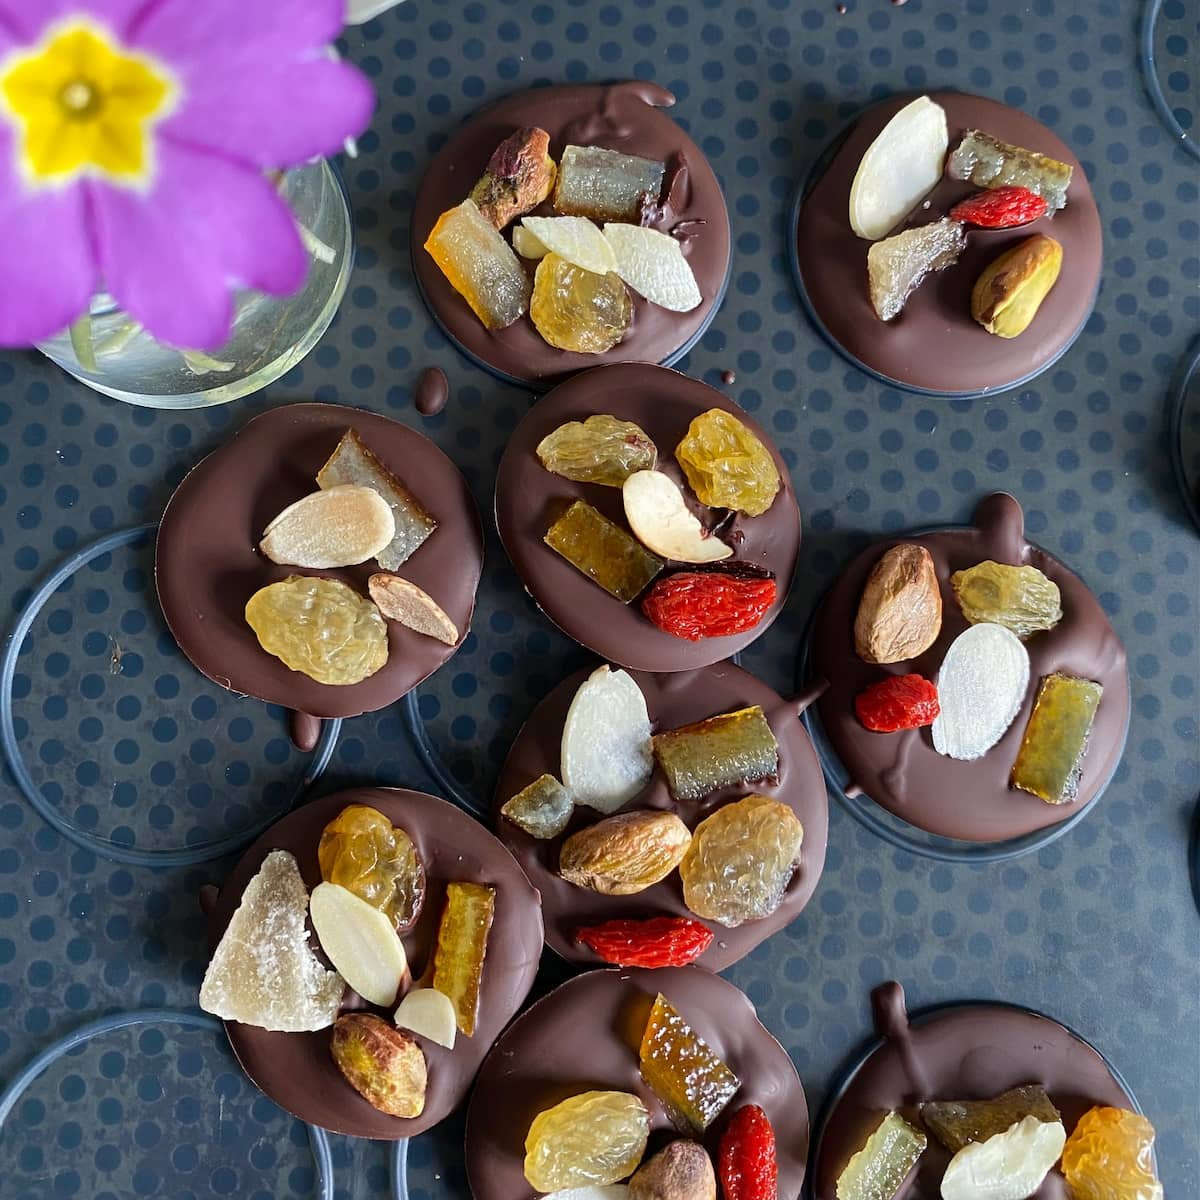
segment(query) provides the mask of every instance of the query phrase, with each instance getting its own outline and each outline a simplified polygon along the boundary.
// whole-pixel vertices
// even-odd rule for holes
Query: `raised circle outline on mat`
[[[1181,126],[1165,96],[1158,78],[1154,46],[1154,30],[1163,5],[1163,0],[1147,0],[1143,9],[1139,40],[1139,61],[1145,86],[1155,110],[1163,123],[1178,141],[1180,147],[1200,162],[1200,143]]]
[[[409,1200],[409,1192],[407,1170],[409,1139],[405,1138],[393,1142],[390,1159],[392,1194],[394,1200]]]
[[[909,1013],[910,1023],[935,1019],[939,1015],[966,1008],[984,1007],[1004,1009],[1028,1014],[1060,1025],[1070,1036],[1089,1048],[1097,1055],[1127,1098],[1134,1112],[1145,1115],[1134,1093],[1118,1069],[1101,1050],[1069,1024],[1038,1009],[1005,1001],[979,999],[954,1001],[926,1006]],[[886,1039],[875,1035],[834,1075],[829,1091],[811,1128],[810,1153],[803,1194],[806,1200],[814,1200],[815,1172],[818,1151],[833,1112],[854,1077],[872,1055],[885,1044]]]
[[[460,783],[432,741],[419,710],[418,688],[414,687],[403,697],[403,713],[413,746],[422,765],[447,798],[464,811],[490,828],[491,822],[489,809],[480,803],[465,786]]]
[[[1187,394],[1193,378],[1200,369],[1200,337],[1196,337],[1185,353],[1172,378],[1168,394],[1167,406],[1169,451],[1176,480],[1185,508],[1197,531],[1200,532],[1200,505],[1195,490],[1200,481],[1189,481],[1185,467],[1183,443],[1183,423]]]
[[[28,771],[15,733],[13,687],[19,654],[32,625],[48,601],[68,578],[97,558],[153,534],[157,522],[113,531],[70,555],[36,587],[19,616],[0,660],[0,749],[24,797],[37,814],[69,842],[111,861],[133,866],[168,867],[194,866],[220,858],[249,843],[284,813],[276,813],[244,830],[197,847],[155,851],[120,846],[81,830],[65,819],[42,795]],[[322,721],[322,732],[308,765],[284,811],[289,811],[309,787],[321,776],[330,761],[340,733],[341,719]]]
[[[1132,709],[1127,707],[1121,750],[1110,773],[1087,805],[1063,821],[1026,834],[996,842],[972,842],[929,832],[896,816],[864,793],[852,799],[845,793],[844,784],[834,768],[845,769],[828,739],[817,712],[818,704],[814,701],[801,716],[817,754],[828,788],[846,812],[862,826],[897,849],[939,862],[981,864],[1007,862],[1053,843],[1077,825],[1099,801],[1110,785],[1123,758],[1128,739]],[[826,589],[818,599],[806,624],[796,669],[797,688],[805,687],[810,675],[811,641],[817,615],[830,589]],[[915,537],[964,529],[962,525],[948,524],[909,530],[906,536]]]
[[[1200,798],[1199,796],[1194,807],[1191,831],[1189,841],[1189,871],[1194,900],[1198,910],[1200,910]]]
[[[175,1023],[224,1035],[223,1025],[218,1019],[202,1012],[192,1010],[146,1009],[114,1013],[88,1022],[52,1043],[41,1051],[21,1069],[0,1095],[0,1130],[21,1097],[32,1083],[49,1065],[92,1038],[123,1029],[148,1024]],[[307,1130],[310,1147],[317,1172],[318,1187],[316,1194],[319,1200],[334,1200],[334,1172],[328,1134],[318,1126],[302,1122]],[[400,1200],[406,1200],[406,1194],[398,1194]]]

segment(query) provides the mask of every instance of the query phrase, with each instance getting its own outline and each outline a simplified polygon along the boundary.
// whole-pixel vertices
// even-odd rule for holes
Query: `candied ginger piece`
[[[546,199],[553,187],[557,170],[549,152],[549,133],[537,127],[519,128],[500,143],[492,154],[483,175],[470,194],[481,214],[495,229],[501,230],[513,219],[531,211]]]
[[[672,796],[677,800],[699,800],[720,788],[775,777],[779,763],[779,748],[761,707],[757,705],[728,713],[717,715],[697,723],[656,734],[653,739],[653,751],[667,779]]]
[[[523,219],[522,227],[530,232],[548,251],[557,255],[573,265],[587,271],[603,275],[617,270],[617,261],[612,247],[595,224],[585,217],[572,216],[539,217],[529,216]]]
[[[268,524],[259,545],[261,552],[274,563],[312,569],[330,569],[363,563],[387,547],[395,537],[395,519],[386,501],[372,488],[353,485],[343,485],[309,494],[286,508]]]
[[[760,516],[770,508],[781,486],[780,473],[769,450],[744,422],[722,409],[711,409],[692,420],[684,437],[676,448],[675,456],[691,488],[701,502],[709,506],[738,510],[752,517]]]
[[[680,867],[685,905],[698,916],[734,928],[748,921],[761,919],[776,911],[799,864],[804,828],[790,807],[769,797],[755,794],[724,805],[698,824]]]
[[[550,774],[543,774],[512,797],[501,808],[502,815],[534,838],[542,840],[554,838],[563,832],[569,822],[574,807],[571,795],[563,785]]]
[[[650,1127],[649,1113],[638,1096],[622,1091],[588,1091],[571,1097],[539,1113],[533,1120],[525,1141],[524,1175],[529,1184],[540,1193],[557,1189],[613,1184],[628,1177],[640,1163],[646,1148]]]
[[[606,414],[593,414],[582,422],[572,421],[560,425],[540,442],[535,452],[544,469],[574,481],[620,488],[629,476],[641,470],[653,469],[658,461],[656,445],[637,424]]]
[[[376,560],[385,571],[393,571],[406,562],[438,527],[438,522],[426,510],[400,479],[382,464],[353,428],[348,429],[316,476],[317,485],[324,490],[350,485],[370,487],[386,501],[394,517],[395,533],[390,542],[375,555]]]
[[[981,1142],[1010,1128],[1013,1124],[1027,1116],[1033,1116],[1042,1122],[1052,1123],[1061,1120],[1061,1115],[1041,1085],[1024,1085],[1009,1090],[993,1099],[981,1101],[935,1101],[922,1104],[920,1110],[922,1122],[952,1154],[973,1142]]]
[[[930,273],[942,270],[956,263],[967,243],[962,224],[945,217],[936,222],[910,229],[872,244],[868,252],[868,274],[871,302],[880,320],[888,321],[900,313],[909,297]]]
[[[331,1026],[337,1017],[345,986],[340,974],[325,970],[308,945],[308,893],[293,855],[278,849],[269,853],[255,876],[248,882],[240,903],[212,957],[200,988],[199,1007],[221,1018],[276,1031],[289,1032],[315,1031]]]
[[[624,284],[616,273],[598,274],[574,265],[551,251],[538,263],[530,306],[530,316],[541,337],[550,345],[562,350],[592,354],[604,353],[618,343],[627,331],[632,318],[632,303]]]
[[[388,641],[386,625],[376,606],[341,581],[307,576],[291,576],[285,580],[266,586],[254,594],[246,604],[245,617],[263,649],[289,667],[320,683],[343,687],[361,682],[381,669],[388,660]]]
[[[493,330],[506,328],[522,316],[528,307],[530,292],[529,280],[516,254],[497,230],[483,216],[474,202],[468,199],[457,207],[448,210],[440,216],[424,245],[449,282],[460,294],[486,327]]]
[[[969,182],[984,188],[1019,186],[1027,188],[1042,197],[1051,213],[1065,207],[1073,169],[1070,165],[1041,154],[999,140],[978,130],[968,130],[951,156],[948,165],[948,173],[953,178]]]
[[[723,1110],[741,1086],[739,1078],[688,1024],[661,992],[656,998],[641,1043],[639,1055],[641,1076],[662,1103],[672,1121],[682,1133],[702,1133]]]
[[[1163,1184],[1158,1180],[1153,1163],[1154,1128],[1145,1117],[1128,1110],[1098,1106],[1091,1109],[1081,1117],[1067,1142],[1062,1155],[1062,1171],[1066,1178],[1072,1200],[1163,1200]]]
[[[1063,617],[1059,587],[1037,568],[1029,565],[1013,566],[988,560],[951,575],[951,583],[963,614],[972,625],[986,622],[1003,625],[1023,640],[1035,632],[1053,629]]]
[[[574,802],[609,815],[634,798],[649,784],[653,769],[651,725],[645,699],[635,680],[625,671],[604,665],[593,671],[577,690],[565,717],[561,741],[561,771],[563,782]]]
[[[475,1031],[488,938],[494,915],[495,887],[467,882],[452,882],[447,885],[447,896],[439,928],[435,953],[432,986],[450,998],[454,1005],[458,1027],[469,1038]]]
[[[594,146],[568,145],[561,158],[552,204],[557,213],[588,217],[600,221],[637,221],[643,202],[658,203],[666,167],[662,162]]]
[[[578,570],[623,603],[631,603],[663,569],[663,561],[643,548],[639,542],[585,501],[577,500],[549,528],[544,538],[546,543]]]
[[[838,1200],[892,1200],[927,1146],[926,1134],[913,1127],[896,1111],[887,1114],[862,1147],[851,1158],[838,1178],[836,1187]]]
[[[703,298],[691,266],[688,262],[677,239],[660,231],[628,223],[605,223],[603,234],[615,256],[614,268],[627,285],[650,302],[671,311],[688,312],[698,306]]]
[[[1051,804],[1069,803],[1076,798],[1091,729],[1103,692],[1102,686],[1096,682],[1055,673],[1043,678],[1011,774],[1011,786],[1030,793]]]
[[[948,1165],[941,1181],[942,1200],[1025,1200],[1036,1192],[1062,1153],[1066,1137],[1061,1121],[1044,1122],[1031,1115],[1018,1120],[1003,1132],[995,1134],[983,1141],[969,1143],[955,1154]]]

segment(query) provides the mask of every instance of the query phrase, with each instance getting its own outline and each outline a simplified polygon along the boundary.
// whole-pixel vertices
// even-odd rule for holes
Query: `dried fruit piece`
[[[732,548],[708,532],[688,507],[678,486],[664,473],[652,470],[637,471],[627,478],[621,490],[626,517],[635,535],[651,550],[666,559],[690,563],[711,563],[730,557],[733,552]]]
[[[868,147],[859,164],[851,187],[849,199],[849,219],[851,227],[859,237],[873,241],[886,236],[941,180],[949,140],[945,110],[927,96],[921,96],[901,108],[888,122]]]
[[[657,447],[638,425],[607,414],[595,414],[580,422],[566,422],[542,439],[536,450],[538,459],[547,470],[574,481],[619,487],[635,472],[653,469],[657,462]]]
[[[659,882],[678,866],[691,840],[691,834],[681,819],[672,812],[641,810],[612,816],[576,832],[561,845],[559,861],[559,875],[570,883],[605,895],[630,895],[638,893]]]
[[[580,1187],[557,1190],[542,1197],[542,1200],[628,1200],[629,1194],[629,1188],[623,1184],[602,1186],[588,1185]]]
[[[1045,215],[1048,207],[1044,198],[1027,188],[1019,186],[1006,186],[978,193],[952,207],[949,213],[950,219],[982,228],[1003,229],[1018,227],[1029,223]]]
[[[529,280],[515,253],[471,199],[442,213],[424,245],[451,285],[461,295],[484,325],[490,329],[506,328],[525,314],[530,298]]]
[[[524,1177],[538,1191],[584,1186],[589,1184],[608,1185],[628,1177],[642,1160],[649,1134],[649,1114],[639,1097],[619,1091],[590,1091],[573,1096],[538,1114],[531,1125],[525,1141]]]
[[[921,1104],[920,1115],[924,1124],[952,1154],[973,1142],[981,1142],[1008,1129],[1016,1122],[1027,1116],[1033,1116],[1044,1122],[1061,1121],[1061,1115],[1041,1085],[1024,1085],[1009,1090],[993,1099],[981,1101],[938,1101]]]
[[[641,1041],[639,1059],[642,1078],[658,1097],[672,1122],[683,1131],[703,1132],[722,1111],[740,1087],[740,1080],[689,1025],[661,992],[656,998]]]
[[[268,854],[258,872],[248,883],[239,904],[208,965],[199,994],[200,1008],[221,1018],[276,1031],[303,1032],[326,1028],[335,1021],[345,988],[341,975],[325,970],[308,945],[309,932],[306,927],[309,897],[294,856],[278,849]]]
[[[549,152],[549,133],[536,127],[519,128],[500,143],[490,157],[484,174],[476,184],[470,195],[485,220],[499,231],[513,219],[533,210],[549,196],[556,178],[556,168]]]
[[[942,628],[942,599],[933,560],[927,548],[914,543],[898,543],[888,549],[875,565],[867,579],[856,616],[854,628],[855,649],[859,657],[869,663],[890,664],[916,658],[932,646]]]
[[[757,705],[708,718],[699,722],[655,735],[653,739],[653,751],[667,779],[672,796],[677,800],[699,800],[722,787],[772,778],[778,770],[779,748],[761,707]]]
[[[681,917],[656,917],[642,920],[617,919],[579,929],[576,934],[576,940],[583,943],[604,961],[617,965],[650,968],[687,965],[701,956],[713,940],[713,933],[699,921]]]
[[[887,322],[900,313],[909,297],[929,274],[942,270],[954,264],[965,248],[966,240],[962,225],[948,218],[904,231],[886,239],[872,244],[868,252],[868,276],[871,302],[879,318]]]
[[[777,1181],[776,1140],[773,1128],[764,1111],[758,1105],[744,1105],[734,1113],[722,1135],[719,1150],[719,1167],[724,1200],[777,1200]]]
[[[968,130],[951,156],[947,169],[952,178],[971,182],[979,187],[990,188],[1021,186],[1035,192],[1045,200],[1051,211],[1056,211],[1066,206],[1068,188],[1073,172],[1072,166],[1049,157],[999,140],[977,130]]]
[[[451,646],[457,645],[460,634],[456,625],[435,600],[417,585],[394,574],[384,572],[373,574],[368,581],[368,592],[384,617],[397,622],[412,630]]]
[[[325,489],[351,484],[370,487],[386,501],[392,512],[395,524],[395,534],[390,544],[376,553],[375,558],[384,570],[393,571],[406,562],[436,529],[438,524],[399,478],[383,465],[353,429],[348,429],[333,452],[315,477],[320,488]]]
[[[612,247],[598,227],[589,219],[579,216],[531,217],[523,218],[522,227],[530,232],[547,250],[574,266],[593,273],[604,275],[617,270],[617,260]]]
[[[323,879],[339,885],[388,915],[398,932],[405,932],[415,924],[423,907],[426,891],[426,875],[413,841],[403,829],[394,826],[383,813],[366,805],[349,805],[324,828],[318,848],[318,857]]]
[[[1033,794],[1051,804],[1069,803],[1076,798],[1090,732],[1103,690],[1100,683],[1054,673],[1042,679],[1011,774],[1011,786]]]
[[[640,208],[645,199],[656,202],[660,195],[665,168],[664,163],[595,146],[568,145],[562,154],[553,199],[555,212],[587,217],[600,221],[637,221]]]
[[[406,954],[392,922],[386,914],[345,888],[333,883],[323,882],[314,889],[310,899],[310,915],[322,949],[349,986],[368,1002],[382,1007],[391,1005],[403,986],[410,978]]]
[[[895,1111],[888,1113],[867,1140],[863,1147],[852,1156],[837,1181],[837,1200],[892,1200],[926,1147],[927,1139],[925,1133],[915,1128]]]
[[[957,1152],[948,1165],[941,1181],[942,1200],[1025,1200],[1036,1192],[1062,1153],[1067,1136],[1061,1121],[1044,1122],[1032,1115],[1015,1122],[1009,1129],[980,1142],[970,1143]]]
[[[424,1109],[427,1080],[427,1068],[423,1051],[414,1039],[370,1013],[354,1012],[340,1017],[334,1026],[330,1044],[331,1056],[347,1082],[377,1109],[395,1117],[410,1118],[420,1116]]]
[[[663,568],[663,562],[641,546],[639,542],[585,501],[577,500],[548,529],[544,539],[548,545],[581,572],[623,603],[628,603],[637,597]]]
[[[684,438],[676,448],[675,454],[689,485],[704,505],[738,510],[749,516],[760,516],[770,508],[781,485],[780,473],[769,450],[744,422],[723,409],[711,409],[693,419]]]
[[[387,503],[370,487],[345,485],[310,494],[284,509],[266,528],[258,549],[272,562],[312,569],[329,569],[359,564],[373,557],[391,543],[395,533],[395,520]]]
[[[642,1164],[630,1180],[628,1192],[629,1200],[716,1200],[716,1181],[711,1161],[705,1148],[694,1141],[678,1140],[670,1143]]]
[[[666,633],[693,641],[703,638],[730,636],[750,630],[759,624],[776,599],[777,586],[773,577],[746,570],[734,571],[678,572],[657,581],[642,600],[642,611],[653,624]]]
[[[529,230],[522,225],[512,227],[512,245],[517,254],[523,258],[536,260],[542,258],[549,252],[547,247]]]
[[[632,318],[632,304],[624,284],[616,273],[598,274],[573,265],[551,251],[541,259],[536,270],[530,307],[530,316],[540,335],[551,346],[572,352],[598,354],[606,352],[620,341],[628,329]]]
[[[281,660],[288,668],[302,673],[320,683],[338,686],[353,685],[374,674],[388,661],[387,627],[375,605],[345,584],[335,580],[302,576],[292,576],[258,590],[246,604],[245,617],[263,649]]]
[[[1005,627],[994,624],[978,624],[970,627],[952,642],[946,653],[937,681],[940,710],[932,725],[931,732],[935,751],[956,759],[972,760],[980,757],[999,741],[1013,721],[1023,702],[1029,681],[1030,666],[1028,653],[1017,637]]]
[[[1052,238],[1037,233],[998,257],[984,269],[973,288],[971,305],[972,317],[990,333],[1003,338],[1016,338],[1030,326],[1045,298],[1056,282],[1062,266],[1063,252],[1061,244]]]
[[[1067,1141],[1062,1156],[1062,1171],[1067,1181],[1072,1200],[1163,1200],[1163,1186],[1156,1176],[1153,1165],[1153,1146],[1155,1132],[1150,1122],[1139,1114],[1118,1108],[1097,1106],[1084,1113]]]
[[[431,985],[449,998],[454,1006],[458,1027],[468,1038],[475,1032],[489,933],[494,917],[495,887],[467,882],[452,882],[447,885],[446,901],[439,926]]]
[[[696,915],[733,929],[748,921],[761,919],[776,911],[799,864],[804,833],[803,826],[790,807],[769,797],[755,794],[723,806],[699,823],[680,868],[685,904]]]
[[[855,697],[856,714],[865,728],[874,732],[888,733],[930,725],[939,713],[937,688],[919,674],[907,674],[902,676],[892,676],[871,685]]]
[[[1022,639],[1036,632],[1053,629],[1063,617],[1059,587],[1037,568],[1028,565],[1017,567],[988,560],[951,575],[951,584],[964,616],[971,624],[988,623],[1003,625]]]
[[[394,1021],[398,1027],[418,1034],[448,1049],[453,1049],[456,1039],[457,1025],[454,1007],[450,999],[434,987],[414,988],[407,993],[394,1014]]]
[[[698,306],[703,299],[692,268],[684,256],[680,242],[674,237],[653,229],[634,224],[606,223],[603,232],[615,255],[615,270],[629,287],[649,301],[671,311],[688,312]]]
[[[556,837],[567,827],[574,807],[570,792],[551,774],[543,774],[507,801],[501,808],[502,815],[533,837],[544,840]]]

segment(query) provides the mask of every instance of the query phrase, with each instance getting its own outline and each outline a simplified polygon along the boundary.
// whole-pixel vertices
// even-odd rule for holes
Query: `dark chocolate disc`
[[[294,855],[309,892],[322,881],[317,852],[323,828],[351,803],[375,807],[411,837],[426,871],[427,896],[417,925],[402,937],[414,978],[420,977],[432,955],[448,882],[464,881],[490,885],[496,889],[494,918],[487,943],[477,1026],[471,1038],[459,1033],[452,1051],[416,1034],[427,1060],[428,1080],[425,1109],[419,1118],[396,1118],[373,1107],[342,1077],[329,1052],[331,1029],[308,1033],[274,1032],[232,1021],[224,1022],[231,1045],[246,1075],[277,1104],[302,1119],[338,1133],[389,1140],[414,1136],[443,1120],[462,1101],[490,1047],[520,1006],[532,985],[539,961],[543,936],[538,894],[502,845],[480,824],[445,801],[423,793],[391,788],[361,788],[338,793],[306,804],[266,831],[246,852],[223,887],[209,917],[209,948],[215,949],[248,885],[270,851],[285,850]],[[348,990],[349,1003],[342,1010],[366,1008],[392,1023],[392,1010],[376,1009]],[[309,945],[327,963],[312,932]]]
[[[646,1157],[681,1135],[674,1129],[657,1098],[640,1077],[638,1047],[655,995],[661,993],[739,1078],[742,1087],[700,1139],[717,1165],[718,1142],[730,1116],[746,1103],[762,1107],[776,1132],[779,1200],[797,1200],[804,1179],[809,1133],[807,1104],[797,1072],[785,1050],[761,1024],[749,999],[732,984],[697,967],[591,971],[566,983],[533,1006],[506,1031],[482,1067],[467,1115],[466,1166],[474,1200],[508,1200],[533,1194],[523,1170],[525,1136],[538,1113],[577,1093],[594,1089],[634,1092],[648,1108],[652,1129]]]
[[[1130,690],[1124,649],[1098,601],[1080,578],[1054,557],[1025,540],[1021,507],[1011,495],[996,492],[979,503],[972,526],[891,538],[870,546],[847,567],[821,604],[814,619],[811,642],[812,675],[830,683],[816,705],[822,728],[856,792],[861,791],[899,818],[932,834],[974,842],[998,842],[1059,824],[1092,803],[1108,784],[1122,754],[1130,716]],[[934,682],[948,647],[968,626],[955,597],[949,576],[986,560],[1037,567],[1061,589],[1063,618],[1052,630],[1035,633],[1023,641],[1030,657],[1030,683],[1022,706],[1003,737],[982,758],[962,762],[935,752],[929,727],[887,734],[870,732],[858,721],[853,702],[860,691],[891,674],[917,673]],[[904,540],[925,546],[932,557],[942,593],[943,619],[940,634],[929,650],[914,660],[884,666],[864,662],[855,652],[853,626],[868,573],[888,548]],[[1054,672],[1095,680],[1104,689],[1091,732],[1075,801],[1053,805],[1008,785],[1010,772],[1021,744],[1041,679]]]
[[[701,150],[663,110],[675,104],[671,93],[652,83],[631,81],[611,84],[536,88],[506,97],[471,116],[429,163],[415,198],[411,229],[413,267],[421,292],[435,319],[465,354],[507,380],[547,387],[571,373],[604,363],[632,361],[675,362],[697,340],[712,319],[724,293],[730,266],[730,227],[721,187]],[[530,126],[543,127],[550,135],[550,151],[557,163],[568,144],[595,146],[665,162],[663,210],[650,226],[678,237],[698,283],[703,302],[690,312],[677,313],[651,303],[630,290],[634,318],[628,332],[614,348],[601,355],[567,352],[548,345],[526,315],[504,330],[487,330],[423,247],[440,214],[466,199],[498,144],[518,129]],[[554,215],[547,202],[536,213]],[[526,261],[531,278],[537,263]]]
[[[1074,341],[1092,312],[1099,284],[1103,251],[1100,219],[1084,169],[1068,148],[1045,126],[1022,111],[983,97],[944,91],[929,94],[946,111],[951,154],[966,130],[977,129],[1001,140],[1051,156],[1074,167],[1065,208],[1023,227],[1006,230],[967,229],[967,246],[957,263],[928,277],[909,298],[902,312],[886,324],[871,307],[866,256],[872,243],[857,236],[850,225],[848,207],[851,185],[864,153],[889,120],[915,96],[894,97],[868,109],[824,156],[797,208],[796,265],[802,295],[813,318],[837,350],[886,382],[915,391],[975,395],[1017,386],[1048,368]],[[1006,250],[1038,232],[1060,241],[1064,254],[1060,275],[1027,330],[1010,340],[987,333],[971,316],[971,289],[986,266]],[[974,185],[946,177],[894,232],[940,219],[956,203],[979,190]]]
[[[891,982],[874,990],[875,1006],[898,1009],[891,1029],[856,1061],[823,1112],[813,1157],[813,1200],[837,1200],[837,1180],[852,1155],[859,1150],[887,1112],[895,1110],[920,1129],[918,1106],[923,1101],[986,1100],[1021,1085],[1040,1084],[1060,1111],[1068,1136],[1084,1112],[1098,1104],[1136,1110],[1136,1103],[1102,1056],[1088,1043],[1056,1021],[1027,1009],[992,1002],[943,1006],[906,1021],[900,985]],[[903,1193],[905,1200],[939,1200],[941,1180],[951,1156],[932,1134]],[[1054,1168],[1034,1195],[1037,1200],[1067,1200],[1067,1188],[1061,1172]]]
[[[793,920],[809,902],[824,867],[828,821],[828,799],[816,754],[799,718],[802,701],[784,701],[770,687],[728,661],[694,672],[671,674],[631,673],[645,697],[652,727],[656,733],[754,704],[761,705],[780,747],[780,770],[777,782],[755,782],[721,789],[699,802],[674,802],[658,766],[647,788],[621,811],[645,808],[675,811],[691,829],[726,802],[754,793],[775,797],[790,806],[805,828],[800,862],[779,908],[770,916],[731,929],[712,921],[705,922],[716,936],[698,962],[713,971],[725,969]],[[545,772],[560,778],[560,749],[564,718],[577,689],[590,673],[590,667],[564,680],[537,707],[520,732],[501,771],[494,803],[498,833],[542,895],[547,945],[566,960],[592,964],[603,961],[574,938],[578,927],[613,919],[695,915],[685,907],[678,871],[637,895],[607,896],[570,884],[557,875],[560,846],[567,836],[603,818],[594,809],[578,807],[566,832],[556,839],[537,840],[500,815],[500,808],[510,797]]]
[[[527,590],[549,618],[570,637],[612,662],[644,671],[675,671],[701,667],[730,657],[764,633],[785,604],[798,556],[801,535],[800,516],[787,465],[765,430],[731,400],[713,388],[668,369],[639,363],[604,367],[582,374],[559,386],[533,406],[509,438],[497,473],[495,511],[500,537]],[[565,422],[582,421],[593,414],[610,414],[639,425],[658,447],[658,468],[680,485],[703,524],[710,529],[720,519],[718,534],[735,549],[732,557],[716,565],[717,570],[746,566],[771,572],[778,583],[776,599],[757,626],[741,634],[690,641],[658,630],[643,614],[637,600],[624,605],[546,545],[544,535],[563,507],[582,498],[628,532],[620,488],[574,482],[544,469],[535,452],[541,440]],[[696,503],[673,454],[694,418],[715,407],[735,415],[770,449],[782,482],[771,508],[758,517],[704,508]],[[673,571],[698,569],[687,564],[669,564],[659,579]]]
[[[368,577],[379,569],[375,561],[327,572],[276,565],[256,549],[266,527],[284,508],[318,489],[315,477],[347,429],[354,428],[383,465],[397,475],[438,523],[437,529],[396,573],[423,588],[453,619],[463,640],[469,631],[482,564],[482,533],[478,512],[465,480],[451,461],[424,436],[398,422],[361,410],[326,404],[292,404],[259,415],[191,471],[177,488],[162,517],[156,549],[156,577],[159,600],[170,630],[187,658],[205,675],[225,688],[320,717],[349,717],[392,704],[448,660],[457,648],[388,621],[388,663],[358,685],[326,686],[291,668],[262,648],[244,616],[245,604],[258,589],[296,574],[338,578],[366,597]]]

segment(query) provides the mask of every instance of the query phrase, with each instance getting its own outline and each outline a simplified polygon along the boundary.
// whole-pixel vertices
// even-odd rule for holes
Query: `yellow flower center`
[[[0,65],[0,108],[14,124],[18,134],[16,151],[22,176],[31,184],[59,185],[84,175],[97,175],[125,187],[144,187],[151,179],[153,164],[153,126],[170,112],[178,90],[166,69],[159,63],[114,44],[102,30],[82,22],[53,28],[39,46],[13,56]]]

